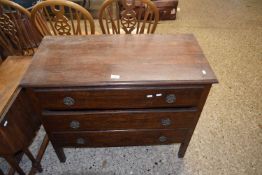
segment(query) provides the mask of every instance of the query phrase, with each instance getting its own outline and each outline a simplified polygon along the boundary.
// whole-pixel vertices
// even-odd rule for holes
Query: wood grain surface
[[[0,66],[0,118],[9,101],[17,89],[18,86],[20,81],[29,65],[32,59],[32,57],[28,56],[11,56],[13,57],[8,57]]]
[[[216,83],[217,80],[198,43],[194,36],[190,34],[181,34],[177,35],[119,35],[109,36],[105,35],[93,36],[69,36],[45,37],[33,59],[32,63],[22,82],[22,86],[39,87],[94,86],[124,84],[130,85],[131,84],[190,84],[194,83],[203,84]]]
[[[204,86],[197,85],[199,86],[179,86],[181,87],[173,86],[157,87],[153,86],[147,87],[133,87],[91,88],[77,88],[71,89],[67,88],[51,89],[52,88],[44,89],[35,89],[34,91],[37,97],[41,103],[42,108],[46,109],[59,110],[86,109],[109,109],[152,108],[157,108],[164,107],[162,108],[173,107],[190,107],[197,106],[200,97],[204,88]],[[74,104],[70,105],[64,104],[64,99],[68,97],[74,99]],[[173,94],[176,99],[171,103],[167,103],[168,96]]]
[[[56,140],[56,144],[65,147],[101,147],[122,146],[129,146],[148,145],[165,144],[178,143],[182,142],[187,133],[187,129],[179,129],[173,130],[163,129],[161,130],[129,130],[95,131],[71,132],[61,132],[53,133],[52,135]],[[160,137],[166,137],[161,142]],[[81,140],[81,142],[78,141]]]
[[[63,131],[74,131],[97,130],[110,130],[133,129],[164,129],[187,128],[192,128],[195,124],[195,114],[197,110],[196,108],[187,109],[158,109],[150,110],[152,109],[132,110],[118,110],[114,111],[110,110],[105,111],[70,111],[72,112],[64,111],[47,111],[43,112],[43,122],[45,126],[48,130],[52,132]],[[77,123],[77,127],[73,127],[72,123]]]

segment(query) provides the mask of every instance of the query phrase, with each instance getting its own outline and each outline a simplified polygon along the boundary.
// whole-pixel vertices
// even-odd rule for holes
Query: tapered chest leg
[[[181,158],[183,158],[186,152],[187,148],[189,144],[194,131],[194,129],[190,129],[188,132],[188,133],[183,143],[181,143],[178,153],[178,157]]]
[[[200,101],[198,105],[198,109],[199,109],[198,113],[195,119],[195,126],[193,128],[189,129],[187,134],[179,149],[178,156],[179,158],[183,158],[186,152],[188,146],[190,142],[192,136],[194,132],[196,125],[198,121],[204,105],[206,101],[208,95],[211,87],[211,85],[207,85],[205,88],[199,101]]]
[[[57,156],[61,163],[64,163],[66,161],[66,157],[64,151],[62,147],[59,147],[55,145],[53,145],[53,147],[57,155]]]
[[[187,148],[189,144],[190,143],[181,143],[178,153],[178,158],[183,158],[185,155]]]
[[[183,158],[187,149],[188,145],[187,145],[183,143],[181,143],[178,154],[178,158]]]

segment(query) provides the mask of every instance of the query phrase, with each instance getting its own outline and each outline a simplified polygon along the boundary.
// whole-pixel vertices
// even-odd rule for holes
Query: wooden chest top
[[[152,85],[157,84],[161,85],[170,84],[205,84],[216,83],[217,80],[198,43],[194,36],[190,34],[166,35],[157,35],[115,35],[73,36],[49,36],[44,38],[37,52],[34,56],[31,64],[21,83],[25,87],[61,87],[84,86],[121,85]]]

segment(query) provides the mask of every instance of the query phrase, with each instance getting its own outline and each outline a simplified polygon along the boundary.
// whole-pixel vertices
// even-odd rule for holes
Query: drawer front
[[[24,98],[23,90],[21,92],[19,88],[13,95],[6,107],[2,112],[0,118],[0,155],[14,154],[26,147],[31,143],[36,134],[36,130],[40,127],[40,123],[33,114],[30,108],[28,108],[28,101]]]
[[[135,130],[130,131],[126,130],[112,131],[99,131],[77,132],[73,132],[53,133],[52,138],[58,146],[69,147],[94,147],[127,146],[150,145],[164,144],[177,143],[182,143],[188,131],[184,129],[178,129],[176,130],[139,130],[135,131]]]
[[[161,88],[157,88],[149,87],[151,88],[128,89],[89,89],[36,89],[35,92],[41,104],[44,109],[54,109],[58,110],[79,109],[117,109],[128,108],[126,109],[135,108],[146,108],[181,107],[190,107],[197,106],[199,100],[203,90],[203,86],[197,87],[177,87]]]
[[[104,111],[82,112],[43,112],[43,122],[45,127],[49,132],[60,131],[71,131],[94,130],[110,130],[133,129],[154,129],[177,128],[192,128],[195,124],[196,109],[190,109],[192,110],[187,109],[181,110],[170,109],[166,110],[130,110]]]
[[[23,140],[21,139],[26,139],[24,132],[27,132],[20,129],[23,129],[20,127],[16,117],[12,115],[11,114],[10,116],[11,112],[9,112],[1,119],[0,124],[0,155],[8,154],[12,154],[16,153],[19,149],[21,149],[23,145]]]

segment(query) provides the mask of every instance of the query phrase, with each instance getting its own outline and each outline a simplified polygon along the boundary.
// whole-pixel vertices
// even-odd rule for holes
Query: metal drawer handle
[[[167,126],[171,125],[171,121],[170,118],[164,118],[166,119],[161,119],[161,123],[163,126]]]
[[[71,97],[66,97],[63,99],[63,103],[67,106],[71,106],[75,104],[75,100]]]
[[[160,143],[161,141],[162,143],[167,141],[167,137],[165,136],[160,136],[159,139]]]
[[[76,142],[78,145],[84,145],[86,143],[85,139],[81,138],[78,138]]]
[[[71,121],[70,124],[70,128],[74,129],[78,129],[80,126],[80,122],[75,120],[73,121]]]
[[[176,98],[175,94],[168,94],[166,97],[166,102],[170,104],[175,102],[176,100]]]

